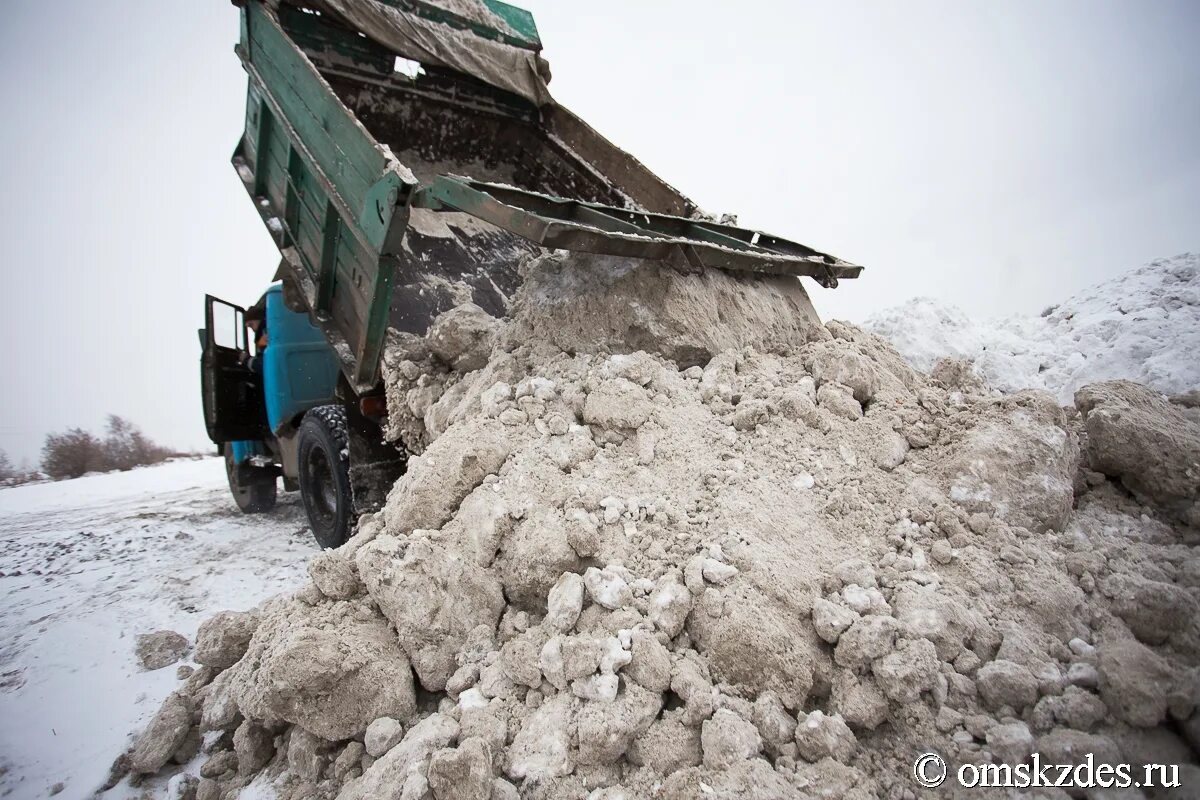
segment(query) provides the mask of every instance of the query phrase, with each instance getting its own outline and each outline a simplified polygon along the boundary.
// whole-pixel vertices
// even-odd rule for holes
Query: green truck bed
[[[531,15],[495,0],[484,0],[499,22],[459,17],[434,3],[411,0],[299,0],[274,4],[245,0],[238,53],[249,75],[245,129],[232,162],[283,256],[279,275],[294,285],[336,349],[349,382],[360,393],[377,385],[379,358],[387,327],[422,334],[436,315],[460,301],[465,288],[483,308],[500,315],[518,280],[515,268],[523,256],[545,246],[675,260],[687,268],[709,267],[809,275],[828,286],[862,269],[788,240],[701,220],[694,204],[562,106],[520,93],[485,71],[465,74],[456,50],[430,54],[414,78],[383,28],[396,13],[446,38],[438,46],[470,48],[473,40],[527,65],[541,45]]]

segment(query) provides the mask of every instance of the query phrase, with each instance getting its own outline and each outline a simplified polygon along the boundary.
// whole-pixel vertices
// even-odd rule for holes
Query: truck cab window
[[[234,350],[244,350],[246,346],[245,324],[241,310],[235,307],[216,300],[212,307],[212,331],[213,343],[218,347]]]

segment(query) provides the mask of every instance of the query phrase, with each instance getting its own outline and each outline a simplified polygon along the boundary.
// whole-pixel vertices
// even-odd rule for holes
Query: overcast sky
[[[807,243],[868,267],[862,278],[832,292],[809,286],[821,314],[855,320],[916,295],[935,295],[977,315],[1033,313],[1081,288],[1157,257],[1200,247],[1200,2],[730,2],[525,0],[538,20],[558,99],[710,211],[738,213],[742,223]],[[279,257],[228,162],[242,126],[246,77],[234,55],[238,11],[223,0],[74,1],[9,0],[0,34],[0,258],[5,277],[0,303],[0,363],[4,364],[0,449],[35,462],[45,433],[75,425],[99,429],[107,412],[126,415],[162,442],[182,448],[207,447],[199,401],[197,335],[205,292],[249,305],[266,287]]]

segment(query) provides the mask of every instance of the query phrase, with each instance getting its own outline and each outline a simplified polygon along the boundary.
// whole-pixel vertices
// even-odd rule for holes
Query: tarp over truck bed
[[[481,0],[441,0],[437,3],[410,2],[407,11],[377,0],[311,0],[311,6],[328,14],[382,46],[424,64],[446,67],[522,97],[539,106],[552,102],[548,87],[549,66],[537,53],[541,48],[531,14],[503,3],[486,4]]]

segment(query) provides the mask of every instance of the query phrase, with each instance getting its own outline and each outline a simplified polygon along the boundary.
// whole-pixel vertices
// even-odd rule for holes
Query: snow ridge
[[[1160,259],[1082,291],[1037,317],[1015,316],[974,321],[957,307],[924,296],[869,316],[863,327],[889,339],[914,367],[927,371],[937,359],[949,356],[971,361],[977,374],[995,388],[1005,392],[1037,387],[1055,394],[1061,402],[1070,404],[1075,391],[1087,383],[1122,378],[1144,383],[1168,395],[1200,389],[1200,253],[1186,253],[1172,258]]]

